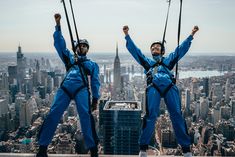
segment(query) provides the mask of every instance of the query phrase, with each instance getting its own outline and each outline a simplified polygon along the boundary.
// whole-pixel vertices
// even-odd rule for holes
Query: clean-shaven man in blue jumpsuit
[[[147,79],[147,85],[146,94],[147,98],[146,110],[146,114],[144,118],[143,125],[139,141],[140,149],[139,157],[147,157],[147,153],[148,145],[150,141],[155,128],[155,124],[159,111],[160,98],[164,98],[165,103],[168,109],[178,143],[181,145],[185,157],[186,156],[192,156],[190,149],[191,141],[189,135],[188,135],[185,121],[181,113],[181,103],[178,89],[175,84],[175,80],[173,75],[171,71],[175,65],[186,53],[189,49],[194,35],[199,29],[196,25],[193,29],[192,32],[187,39],[183,41],[181,45],[175,49],[175,51],[171,53],[166,57],[162,57],[162,55],[160,55],[165,53],[165,49],[161,42],[154,42],[150,47],[151,52],[153,58],[149,58],[144,55],[141,51],[134,43],[128,33],[129,29],[128,26],[124,26],[123,31],[125,35],[126,42],[126,46],[128,50],[138,63],[144,67],[146,73]]]
[[[91,157],[98,157],[98,151],[97,147],[98,143],[98,138],[95,129],[95,123],[91,111],[96,109],[98,100],[100,96],[99,90],[100,86],[99,75],[99,69],[98,64],[88,59],[86,55],[89,48],[89,44],[86,39],[80,40],[81,53],[78,47],[77,49],[78,55],[76,59],[66,47],[66,44],[61,32],[60,21],[61,17],[60,14],[55,14],[55,18],[56,24],[54,35],[54,45],[56,49],[59,56],[65,65],[67,72],[65,78],[57,92],[54,98],[54,100],[49,113],[42,126],[39,135],[38,144],[39,142],[39,150],[36,157],[47,157],[47,147],[50,143],[52,139],[57,126],[60,119],[72,99],[74,99],[76,103],[77,109],[80,119],[81,126],[85,141],[86,146],[90,151]],[[92,97],[92,104],[90,104],[90,97],[88,83],[88,79],[85,75],[89,75],[90,77]]]

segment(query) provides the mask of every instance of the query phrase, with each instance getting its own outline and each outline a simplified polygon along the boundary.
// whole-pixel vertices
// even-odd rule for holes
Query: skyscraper
[[[133,155],[138,154],[139,149],[138,142],[139,137],[140,133],[141,121],[141,106],[140,102],[134,101],[109,101],[105,104],[103,113],[104,137],[104,154],[112,154]]]
[[[18,83],[19,91],[22,91],[22,87],[25,75],[26,75],[26,58],[25,58],[23,53],[22,52],[20,44],[18,47],[17,56],[17,79]]]
[[[197,101],[195,103],[195,112],[194,110],[197,120],[199,118],[200,112],[200,103],[201,102]]]
[[[134,65],[131,65],[131,72],[133,76],[135,72],[135,70]]]
[[[8,70],[9,80],[9,84],[12,84],[17,85],[17,80],[16,82],[17,78],[17,66],[13,65],[15,66],[8,66]]]
[[[7,73],[2,73],[0,76],[0,90],[9,90],[9,86]]]
[[[34,97],[31,97],[28,101],[24,100],[20,103],[19,118],[20,122],[20,126],[23,127],[30,126],[33,113],[36,113],[34,112],[38,111],[37,105],[36,101]]]
[[[40,73],[40,67],[38,59],[36,62],[36,77],[35,84],[37,85],[41,82]]]
[[[185,110],[188,114],[190,110],[190,93],[189,89],[186,89],[185,92]]]
[[[228,78],[226,82],[225,89],[225,101],[228,102],[229,102],[229,99],[232,92],[231,88],[230,79]]]
[[[210,96],[209,95],[209,78],[203,78],[203,92],[204,92],[206,97]]]
[[[120,87],[121,89],[121,73],[120,60],[118,54],[118,43],[116,46],[116,55],[114,61],[114,73],[113,77],[114,77],[113,87],[114,91],[113,89],[113,95],[116,96],[116,94],[120,92],[121,91]]]
[[[25,94],[30,96],[31,95],[33,94],[33,79],[30,75],[30,77],[26,77],[24,80],[24,91],[23,89],[24,92],[22,93],[26,93]]]
[[[231,109],[231,113],[234,118],[235,116],[235,100],[231,100],[230,103]]]
[[[200,97],[200,115],[201,119],[205,120],[207,117],[207,116],[209,109],[209,103],[208,98],[202,97]]]
[[[40,73],[41,81],[41,85],[46,87],[45,88],[47,87],[47,82],[48,72],[46,70],[42,70]]]
[[[220,120],[224,119],[227,120],[229,119],[231,114],[231,110],[229,106],[221,106],[220,109]]]
[[[160,141],[162,145],[162,147],[171,148],[176,148],[177,146],[177,144],[174,132],[170,129],[169,128],[161,130],[161,141]]]
[[[212,122],[214,125],[219,121],[220,115],[219,117],[220,113],[220,112],[218,108],[213,108],[212,111],[211,115],[212,113]]]
[[[104,107],[107,101],[109,101],[110,98],[106,95],[102,95],[102,96],[99,102],[99,127],[98,132],[99,138],[101,143],[103,143],[104,137],[103,139],[104,133],[104,119],[103,121],[104,117]]]
[[[48,74],[47,81],[47,90],[46,88],[47,92],[47,93],[51,93],[54,88],[54,78],[49,75]]]
[[[0,117],[2,114],[6,114],[8,111],[8,107],[7,100],[6,99],[2,99],[1,97],[0,102]]]
[[[219,83],[214,83],[213,86],[213,97],[212,98],[214,102],[217,102],[222,100],[223,96],[223,91],[221,89],[221,84]]]
[[[194,78],[193,77],[191,85],[191,89],[190,90],[192,95],[191,99],[194,101],[198,100],[197,99],[199,94],[198,89],[199,85],[197,84],[199,84],[198,79]]]

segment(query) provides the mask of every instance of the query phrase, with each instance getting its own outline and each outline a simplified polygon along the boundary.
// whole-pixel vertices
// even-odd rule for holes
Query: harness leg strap
[[[154,83],[150,84],[158,91],[161,97],[165,97],[165,96],[169,90],[170,90],[173,85],[174,87],[174,83],[172,83],[169,85],[168,85],[166,89],[162,92],[161,91],[159,88],[160,87],[157,87]]]
[[[71,95],[68,90],[63,86],[59,87],[71,98],[69,99],[73,99],[72,93]]]
[[[84,85],[80,87],[74,92],[74,99],[78,93],[84,88],[86,88],[86,86]]]
[[[165,96],[167,93],[171,88],[172,87],[175,85],[172,83],[169,85],[168,86],[163,92],[162,94],[165,98]]]
[[[159,93],[162,98],[164,96],[160,89],[153,83],[152,84],[152,85]]]

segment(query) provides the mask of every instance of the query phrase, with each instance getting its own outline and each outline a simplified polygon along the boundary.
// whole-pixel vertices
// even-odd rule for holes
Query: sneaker
[[[47,146],[40,146],[37,154],[36,153],[36,157],[48,157],[47,152]]]
[[[47,153],[46,152],[42,153],[43,152],[38,152],[36,155],[36,157],[48,157]]]
[[[147,152],[145,151],[140,151],[139,153],[139,157],[147,157]]]
[[[90,149],[90,157],[98,157],[98,151],[97,147],[94,147]]]
[[[184,153],[184,157],[192,157],[192,153],[190,152],[186,152],[188,153]]]
[[[90,157],[98,157],[98,153],[96,152],[91,152]]]

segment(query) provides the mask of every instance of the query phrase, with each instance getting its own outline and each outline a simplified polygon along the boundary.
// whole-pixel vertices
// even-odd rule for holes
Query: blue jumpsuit
[[[140,149],[142,150],[146,150],[150,141],[155,127],[155,123],[159,112],[159,106],[161,97],[160,92],[163,92],[172,82],[173,75],[170,70],[172,70],[174,66],[186,53],[189,50],[193,37],[190,35],[180,46],[176,48],[174,52],[170,53],[168,56],[163,59],[163,65],[159,65],[157,68],[157,73],[153,75],[152,83],[155,86],[149,86],[146,91],[147,100],[146,109],[146,114],[144,118],[141,134],[139,141]],[[163,97],[170,115],[172,123],[178,143],[184,148],[188,148],[191,144],[191,140],[187,132],[186,124],[184,119],[181,113],[181,103],[177,86],[173,84],[173,85]],[[145,57],[141,50],[136,46],[128,34],[125,38],[126,40],[126,46],[128,50],[138,63],[144,67],[144,68],[153,66],[160,58],[160,56],[154,56],[153,59]],[[157,86],[158,90],[154,87]],[[150,70],[154,70],[150,68]]]
[[[50,144],[59,121],[64,112],[68,106],[72,98],[75,100],[77,109],[80,119],[81,126],[87,148],[88,149],[95,148],[98,143],[98,138],[95,129],[95,123],[93,117],[91,113],[90,101],[90,97],[89,92],[87,87],[83,81],[80,70],[78,65],[73,65],[67,72],[66,76],[63,82],[57,92],[54,98],[50,111],[41,128],[39,135],[39,145],[46,146]],[[98,100],[100,96],[99,90],[100,86],[99,75],[99,69],[98,65],[94,62],[86,58],[86,56],[79,56],[79,60],[82,61],[83,66],[86,73],[91,76],[91,84],[92,98]],[[61,32],[60,26],[56,26],[56,30],[54,34],[54,45],[61,59],[67,68],[69,63],[73,64],[74,60],[73,56],[70,52],[66,47],[66,44]]]

